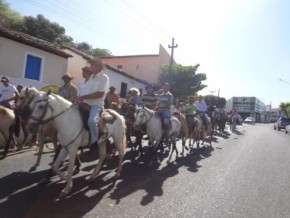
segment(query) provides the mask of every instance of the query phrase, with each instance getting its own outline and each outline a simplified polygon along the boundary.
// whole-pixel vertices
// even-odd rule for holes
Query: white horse
[[[127,143],[126,136],[126,123],[124,117],[114,110],[110,109],[105,109],[102,113],[99,122],[103,122],[103,123],[108,131],[107,137],[106,138],[102,137],[99,138],[98,142],[99,156],[99,160],[92,174],[89,179],[89,181],[91,181],[95,179],[98,175],[100,171],[104,161],[107,155],[106,150],[106,139],[110,137],[112,137],[114,141],[114,143],[118,151],[119,157],[119,161],[117,171],[115,176],[117,179],[120,175],[122,168],[122,163]]]
[[[39,126],[37,130],[36,140],[38,141],[38,150],[36,163],[28,170],[31,172],[36,170],[36,169],[40,164],[41,157],[42,155],[45,142],[44,141],[46,137],[48,137],[52,140],[55,151],[57,150],[58,143],[57,138],[57,131],[52,122],[53,121],[51,121]],[[29,111],[26,111],[27,107],[34,97],[35,89],[27,88],[20,92],[19,98],[15,106],[15,113],[20,116],[23,116],[25,120],[27,120],[29,115]]]
[[[142,124],[146,124],[146,128],[149,139],[152,145],[152,161],[148,165],[152,165],[154,160],[157,160],[157,155],[156,157],[157,149],[164,134],[164,131],[162,127],[161,121],[157,113],[156,112],[145,107],[140,107],[136,109],[135,116],[135,120],[134,124],[135,128],[140,127]],[[169,132],[169,136],[173,146],[171,152],[170,156],[167,162],[168,163],[170,162],[174,149],[176,152],[177,157],[178,153],[176,147],[176,139],[180,132],[181,128],[181,124],[179,120],[175,117],[172,117],[171,122],[171,128]]]
[[[61,146],[61,149],[57,157],[52,166],[53,169],[59,177],[63,180],[67,181],[66,185],[59,195],[59,198],[62,198],[68,195],[72,188],[73,183],[72,180],[73,170],[77,153],[79,147],[87,145],[89,141],[89,135],[88,131],[84,128],[83,124],[78,107],[72,105],[72,103],[57,95],[51,94],[49,90],[47,93],[38,90],[34,88],[30,88],[33,93],[33,98],[31,98],[27,104],[27,108],[29,111],[28,121],[28,125],[40,125],[45,124],[52,121],[58,132],[58,140]],[[66,175],[60,171],[59,167],[62,162],[69,154],[68,175]],[[29,88],[25,88],[20,92],[28,92]],[[25,118],[24,114],[21,118]]]
[[[51,94],[49,90],[47,93],[39,91],[34,88],[31,88],[34,92],[32,100],[28,103],[29,113],[29,123],[38,125],[47,123],[52,121],[58,132],[58,139],[61,145],[61,149],[52,167],[54,171],[58,174],[61,179],[68,181],[65,187],[60,193],[59,198],[62,198],[68,195],[72,187],[72,180],[73,170],[78,148],[87,145],[89,142],[89,132],[84,128],[82,119],[78,107],[60,96],[55,94]],[[113,136],[112,137],[119,153],[119,165],[116,174],[117,178],[120,174],[122,167],[122,162],[125,151],[126,143],[125,131],[126,131],[125,121],[123,117],[113,110],[107,110],[101,114],[101,119],[108,131],[107,137]],[[99,154],[99,161],[89,180],[93,180],[99,173],[104,160],[106,156],[106,138],[100,138],[98,142]],[[67,155],[69,155],[68,175],[66,177],[58,168]]]

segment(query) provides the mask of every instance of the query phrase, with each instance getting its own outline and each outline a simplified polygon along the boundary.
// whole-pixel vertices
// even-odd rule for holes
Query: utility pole
[[[215,91],[209,91],[211,94],[212,96],[214,92],[215,94]]]
[[[170,45],[172,46],[168,45],[168,48],[171,48],[171,58],[169,68],[169,72],[171,72],[171,68],[173,64],[174,49],[178,47],[177,43],[175,46],[174,43],[174,38],[172,38],[172,45]]]

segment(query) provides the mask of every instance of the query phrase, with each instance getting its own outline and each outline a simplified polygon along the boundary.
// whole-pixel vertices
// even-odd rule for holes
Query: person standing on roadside
[[[19,96],[19,92],[17,90],[15,86],[9,83],[9,79],[6,77],[2,77],[1,81],[3,85],[0,89],[0,105],[10,109],[12,109],[12,107],[16,102],[17,101]]]

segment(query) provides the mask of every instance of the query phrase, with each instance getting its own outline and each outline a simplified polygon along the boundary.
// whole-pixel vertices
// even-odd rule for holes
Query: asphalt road
[[[223,137],[215,136],[212,148],[207,144],[199,149],[194,148],[186,152],[185,157],[180,156],[175,162],[175,156],[170,164],[166,163],[168,150],[159,155],[161,162],[153,167],[147,166],[149,156],[147,155],[135,163],[130,163],[130,152],[128,152],[124,162],[122,176],[117,180],[113,179],[115,169],[117,165],[117,158],[110,159],[104,167],[99,177],[92,184],[86,181],[96,164],[97,151],[84,155],[80,174],[74,176],[74,186],[70,196],[62,200],[55,200],[65,184],[54,176],[51,183],[39,186],[38,182],[44,176],[49,168],[53,153],[50,149],[46,149],[40,167],[34,173],[29,173],[28,169],[33,165],[36,157],[33,149],[25,149],[18,153],[12,153],[5,159],[0,161],[0,218],[6,218],[23,217],[27,218],[66,217],[74,218],[81,217],[182,217],[270,217],[290,217],[290,157],[290,135],[286,135],[283,131],[273,131],[273,125],[267,124],[258,124],[240,126],[237,133],[227,132]]]

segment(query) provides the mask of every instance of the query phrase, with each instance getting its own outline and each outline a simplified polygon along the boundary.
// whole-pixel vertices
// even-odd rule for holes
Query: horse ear
[[[49,95],[51,94],[51,89],[49,89],[46,94]]]
[[[29,91],[28,87],[26,87],[25,92],[26,96],[27,95]]]

